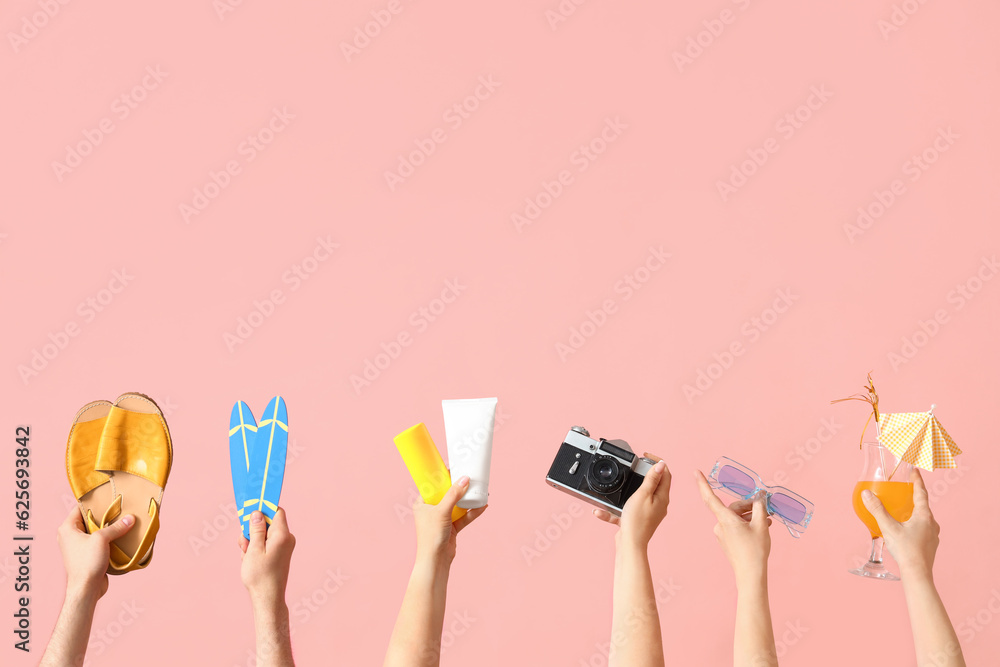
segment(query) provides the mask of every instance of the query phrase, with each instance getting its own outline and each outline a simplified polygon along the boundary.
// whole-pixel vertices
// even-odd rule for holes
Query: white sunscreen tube
[[[467,491],[458,504],[459,508],[473,509],[485,506],[487,502],[497,398],[481,398],[475,399],[443,400],[442,404],[451,477],[454,482],[465,474],[470,480]]]

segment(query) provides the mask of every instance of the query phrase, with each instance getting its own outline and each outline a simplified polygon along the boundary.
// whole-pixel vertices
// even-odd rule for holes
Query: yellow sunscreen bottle
[[[452,484],[450,474],[424,423],[419,423],[394,437],[394,442],[417,487],[419,492],[425,503],[435,505],[439,503]],[[456,507],[452,513],[452,522],[466,515],[467,510]]]

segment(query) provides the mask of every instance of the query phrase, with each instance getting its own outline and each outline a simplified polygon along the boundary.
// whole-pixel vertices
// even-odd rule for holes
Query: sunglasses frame
[[[728,457],[722,456],[715,462],[707,479],[712,489],[721,490],[735,497],[745,500],[755,497],[758,492],[762,491],[766,492],[766,505],[768,514],[782,522],[794,538],[799,538],[808,526],[813,516],[815,506],[811,501],[783,486],[773,486],[765,484],[758,473],[744,465]],[[723,466],[730,466],[749,476],[754,483],[755,488],[748,494],[744,495],[735,491],[718,480],[718,473]],[[796,523],[784,517],[775,510],[771,502],[771,497],[778,491],[802,504],[807,512],[801,521]]]

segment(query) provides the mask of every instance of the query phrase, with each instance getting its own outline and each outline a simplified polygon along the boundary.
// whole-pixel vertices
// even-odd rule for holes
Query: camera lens
[[[592,488],[602,494],[608,494],[618,490],[624,483],[624,473],[622,467],[615,459],[605,456],[596,456],[592,462],[588,472],[587,480]]]

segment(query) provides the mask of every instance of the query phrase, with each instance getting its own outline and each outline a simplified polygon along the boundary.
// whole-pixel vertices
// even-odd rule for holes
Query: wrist
[[[905,582],[910,582],[914,583],[923,582],[929,583],[933,586],[933,574],[931,565],[921,562],[910,563],[906,562],[898,562],[901,579]]]
[[[260,611],[266,613],[278,611],[285,606],[283,590],[278,590],[274,588],[261,587],[249,591],[252,606],[255,612]]]
[[[100,580],[91,581],[85,580],[83,581],[67,581],[66,594],[65,596],[67,601],[95,606],[103,594]]]
[[[431,570],[435,572],[448,571],[454,559],[454,554],[450,554],[444,549],[436,549],[422,550],[418,549],[416,556],[414,569],[420,568],[426,570]]]
[[[418,559],[415,563],[411,575],[411,584],[436,586],[439,585],[446,585],[450,575],[450,564],[438,561],[422,560]]]
[[[283,597],[271,595],[256,597],[252,596],[252,608],[255,619],[259,622],[273,623],[288,618],[288,609]]]
[[[750,592],[762,590],[766,592],[768,583],[766,563],[762,565],[745,566],[734,570],[738,592]]]
[[[648,540],[636,539],[625,534],[620,529],[615,537],[616,545],[616,553],[619,557],[626,556],[637,556],[646,557],[648,549]]]
[[[418,554],[412,569],[408,587],[424,590],[438,591],[446,590],[450,574],[450,567],[452,559],[433,554],[424,556]]]

